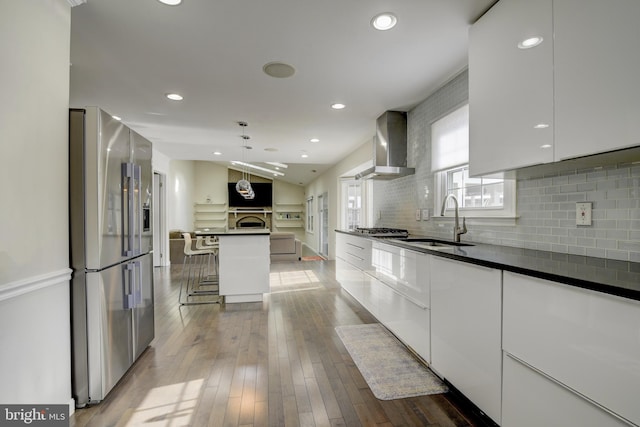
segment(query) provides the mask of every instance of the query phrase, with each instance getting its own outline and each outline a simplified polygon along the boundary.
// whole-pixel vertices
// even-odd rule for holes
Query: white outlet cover
[[[576,225],[583,226],[588,226],[592,225],[592,202],[577,202],[576,205]]]
[[[416,221],[420,221],[421,217],[421,210],[419,209],[418,208],[415,212],[415,217]]]
[[[430,219],[429,210],[427,209],[422,209],[422,220],[425,221],[429,220]]]

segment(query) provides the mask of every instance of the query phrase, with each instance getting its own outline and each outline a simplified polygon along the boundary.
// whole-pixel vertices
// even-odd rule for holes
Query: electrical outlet
[[[429,220],[430,219],[429,210],[427,209],[422,209],[422,220],[425,221]]]
[[[420,209],[416,209],[415,213],[415,217],[416,221],[420,221],[421,217],[421,211]]]
[[[588,226],[592,225],[592,202],[577,202],[576,205],[576,225],[583,226]]]

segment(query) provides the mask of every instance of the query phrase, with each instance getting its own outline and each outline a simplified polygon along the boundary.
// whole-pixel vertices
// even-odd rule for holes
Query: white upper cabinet
[[[636,22],[640,14],[640,2],[636,0],[501,0],[473,25],[470,31],[469,66],[470,139],[470,174],[476,176],[589,155],[640,145],[640,86],[636,83],[640,72],[640,49],[636,46],[640,36],[640,26]],[[534,36],[543,38],[542,43],[528,49],[518,48],[519,42]]]
[[[553,51],[552,0],[501,0],[470,29],[469,65],[470,143],[470,174],[475,176],[553,161],[553,87]],[[542,37],[542,42],[537,46],[525,49],[517,47],[520,43],[534,37]]]
[[[640,0],[555,0],[553,14],[555,29],[554,59],[555,79],[555,111],[556,119],[555,136],[556,144],[555,153],[556,161],[640,145],[640,85],[637,80],[640,75],[640,24]]]

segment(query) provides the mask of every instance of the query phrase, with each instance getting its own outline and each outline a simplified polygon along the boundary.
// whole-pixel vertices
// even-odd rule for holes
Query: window
[[[306,231],[309,232],[313,232],[314,226],[313,228],[314,217],[313,212],[314,214],[313,205],[313,197],[311,197],[307,199],[306,206]]]
[[[469,131],[468,127],[469,117],[468,105],[464,105],[432,124],[432,169],[435,173],[435,211],[437,216],[441,212],[443,201],[447,195],[452,194],[457,199],[460,213],[468,217],[515,217],[515,182],[510,180],[505,180],[500,177],[469,177],[468,171]],[[446,207],[449,213],[455,206],[454,200],[448,199]]]
[[[342,228],[348,230],[352,230],[362,225],[363,206],[362,201],[362,181],[350,179],[346,179],[342,181],[342,202],[343,209]]]

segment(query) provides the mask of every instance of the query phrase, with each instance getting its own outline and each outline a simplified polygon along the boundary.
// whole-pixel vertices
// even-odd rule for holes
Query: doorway
[[[328,212],[328,194],[329,193],[325,192],[319,196],[318,201],[318,209],[320,229],[319,238],[319,254],[325,257],[328,257],[328,249],[329,245],[328,238],[329,233],[328,232],[329,225]]]
[[[166,211],[165,190],[165,175],[160,173],[154,172],[153,193],[152,207],[153,213],[153,267],[164,266],[168,265],[169,261],[167,255],[167,246],[168,234],[166,231],[166,224],[165,215]]]

